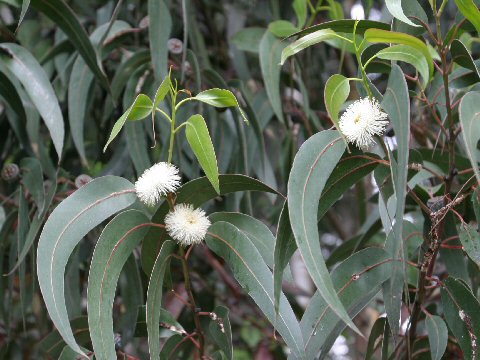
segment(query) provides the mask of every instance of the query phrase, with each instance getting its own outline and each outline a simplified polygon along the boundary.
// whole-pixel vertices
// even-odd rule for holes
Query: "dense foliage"
[[[480,195],[479,190],[480,88],[479,51],[480,13],[478,0],[398,0],[376,1],[294,0],[250,1],[168,0],[128,1],[0,0],[0,269],[0,358],[9,359],[287,359],[345,358],[386,359],[480,359]]]

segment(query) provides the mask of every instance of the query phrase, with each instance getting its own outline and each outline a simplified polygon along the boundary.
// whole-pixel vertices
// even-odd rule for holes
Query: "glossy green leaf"
[[[139,94],[132,105],[117,121],[114,125],[111,132],[110,136],[103,150],[104,152],[108,146],[115,138],[120,132],[126,121],[134,121],[143,119],[149,115],[152,112],[153,104],[149,97],[143,94]]]
[[[305,358],[303,343],[298,322],[289,303],[284,295],[280,297],[279,312],[278,317],[275,317],[272,274],[263,260],[260,254],[244,233],[233,225],[225,222],[218,222],[210,226],[209,232],[205,240],[208,247],[219,256],[223,257],[233,271],[234,275],[237,280],[245,290],[253,299],[271,323],[276,323],[276,328],[287,344],[294,355],[298,358]]]
[[[43,298],[51,319],[67,344],[79,354],[83,354],[76,343],[69,323],[65,304],[64,287],[64,273],[68,258],[78,243],[90,230],[115,213],[131,205],[136,199],[133,185],[125,179],[113,176],[106,176],[94,180],[76,191],[55,208],[45,225],[39,240],[37,256],[38,279]]]
[[[260,42],[259,48],[260,66],[266,90],[270,103],[277,118],[282,122],[284,122],[283,108],[280,93],[280,75],[281,69],[278,65],[280,61],[283,49],[287,46],[286,42],[276,38],[270,31],[266,31],[263,36]]]
[[[409,46],[421,52],[427,61],[428,65],[429,73],[429,77],[433,77],[433,68],[434,70],[433,60],[429,50],[426,44],[421,40],[413,36],[403,33],[385,30],[377,29],[369,29],[365,31],[364,37],[367,41],[373,43],[386,43],[401,44]]]
[[[223,352],[227,360],[233,360],[233,352],[232,335],[230,322],[229,317],[229,310],[225,307],[221,306],[217,306],[213,311],[219,319],[217,320],[212,320],[209,325],[209,329],[212,336],[217,344]],[[222,329],[220,326],[221,323]]]
[[[164,0],[148,0],[148,13],[150,21],[149,22],[149,42],[153,68],[154,68],[155,78],[159,81],[164,78],[168,73],[168,41],[172,28],[172,19],[169,9]]]
[[[219,195],[210,182],[205,176],[191,181],[185,184],[177,190],[177,194],[176,203],[187,203],[191,204],[195,207],[199,207],[206,202],[215,198]],[[258,180],[243,175],[233,174],[228,175],[219,175],[220,195],[236,192],[253,191],[257,191],[281,195],[279,192]],[[159,246],[165,239],[166,232],[163,229],[151,228],[144,241],[142,249],[142,267],[148,275],[151,271],[156,255],[159,250]],[[168,203],[163,203],[157,210],[152,219],[154,223],[163,223],[165,217],[169,210]]]
[[[451,43],[450,51],[452,55],[452,60],[461,66],[470,70],[476,75],[478,80],[480,80],[480,71],[478,67],[474,61],[470,53],[463,43],[460,40],[456,39]]]
[[[465,17],[465,18],[469,20],[475,28],[478,34],[480,34],[480,11],[478,8],[477,4],[472,0],[455,0],[455,2],[457,6],[460,11]]]
[[[427,60],[423,54],[423,53],[418,50],[417,49],[407,45],[395,45],[379,51],[376,55],[377,58],[388,60],[402,61],[408,63],[416,68],[422,77],[422,84],[424,89],[426,87],[430,79],[429,66]]]
[[[308,139],[302,146],[295,157],[288,182],[288,204],[291,224],[298,248],[304,260],[307,269],[321,295],[332,308],[334,312],[354,330],[359,331],[353,323],[339,299],[335,291],[321,252],[317,223],[317,213],[319,201],[326,182],[329,176],[337,164],[345,150],[345,144],[337,131],[326,130],[316,134]]]
[[[172,241],[165,241],[162,246],[155,261],[148,285],[146,311],[146,317],[148,336],[148,342],[150,357],[151,359],[155,360],[160,358],[159,325],[160,317],[160,309],[162,304],[163,282],[166,269],[170,263],[170,258],[176,248],[176,244]]]
[[[207,177],[218,194],[220,192],[218,175],[218,167],[214,147],[204,118],[201,115],[197,114],[192,116],[187,120],[186,137],[190,146],[198,160]]]
[[[388,10],[395,18],[409,25],[417,27],[418,25],[414,23],[409,19],[407,17],[404,12],[402,8],[402,1],[400,0],[385,0],[385,3]]]
[[[432,360],[441,360],[447,346],[448,340],[448,329],[444,321],[441,317],[435,315],[431,315],[427,314],[425,321],[426,326],[430,345]]]
[[[290,36],[291,35],[298,31],[299,29],[289,21],[285,20],[278,20],[271,22],[268,27],[268,30],[276,36],[281,38]]]
[[[385,249],[390,255],[394,259],[398,260],[405,259],[405,253],[403,245],[403,219],[405,208],[408,168],[409,151],[410,129],[410,102],[407,84],[403,73],[398,65],[394,65],[391,71],[385,94],[381,103],[382,108],[386,111],[393,126],[397,141],[397,157],[396,162],[392,159],[390,169],[393,182],[396,201],[395,222],[390,232],[387,231],[387,237],[385,245]],[[383,294],[390,327],[393,335],[397,335],[399,330],[400,312],[404,280],[405,268],[404,262],[396,260],[392,266],[391,278],[383,285]]]
[[[64,137],[64,122],[62,113],[54,90],[44,70],[30,52],[24,48],[16,44],[10,43],[2,43],[0,46],[0,62],[10,70],[22,84],[33,103],[42,117],[48,129],[58,156],[60,158],[62,154]]]
[[[100,360],[112,359],[116,356],[115,349],[112,309],[118,280],[121,270],[134,249],[144,237],[148,229],[146,225],[150,223],[149,219],[142,213],[136,210],[129,210],[117,215],[104,229],[96,244],[91,263],[88,278],[87,302],[89,329],[93,347],[96,357]]]
[[[478,156],[477,143],[480,137],[480,113],[478,110],[478,105],[480,102],[480,92],[469,92],[461,100],[459,108],[459,117],[462,130],[462,136],[467,154],[470,161],[478,182],[480,182],[480,174],[478,162],[479,161]]]
[[[388,254],[381,248],[369,248],[356,253],[341,263],[333,270],[331,275],[335,290],[351,317],[358,314],[363,308],[369,304],[381,289],[381,285],[390,275],[391,263]],[[335,313],[332,308],[323,298],[318,289],[308,304],[301,320],[300,325],[305,342],[306,355],[308,359],[316,358],[318,352],[325,356],[346,325]]]
[[[470,258],[480,267],[480,235],[476,229],[472,226],[468,224],[462,223],[460,226],[459,237],[465,251]]]
[[[324,96],[325,106],[329,115],[337,129],[339,127],[339,118],[338,114],[342,106],[348,98],[350,92],[350,88],[349,79],[339,74],[335,74],[328,79],[325,85]]]
[[[343,19],[341,20],[337,20],[325,22],[304,29],[294,34],[289,37],[298,36],[302,36],[324,29],[329,29],[338,33],[348,33],[352,34],[357,20],[349,19]],[[367,29],[375,29],[390,30],[390,24],[385,23],[376,21],[368,20],[359,20],[356,29],[356,34],[363,35]]]
[[[155,110],[162,101],[163,101],[170,90],[171,84],[170,74],[163,79],[163,80],[157,90],[155,96],[153,106]]]
[[[321,29],[300,38],[289,45],[282,51],[281,55],[280,64],[283,65],[287,58],[296,54],[306,48],[324,41],[333,39],[337,37],[335,31],[328,29]]]
[[[22,173],[22,180],[23,184],[30,193],[37,207],[39,214],[43,211],[45,204],[45,196],[43,182],[43,173],[41,165],[38,159],[34,158],[25,158],[20,161],[20,166]]]
[[[474,354],[479,354],[479,347],[478,340],[480,337],[480,320],[478,316],[480,312],[480,305],[478,301],[465,284],[459,280],[449,277],[444,282],[444,286],[441,291],[442,302],[445,318],[449,328],[458,342],[462,350],[465,359],[475,359]]]
[[[51,19],[68,37],[92,71],[98,79],[104,88],[108,90],[109,86],[107,78],[102,69],[101,64],[97,57],[95,50],[84,29],[81,25],[72,9],[62,0],[31,0],[31,5]]]
[[[212,88],[214,89],[209,89],[201,92],[193,98],[197,100],[208,104],[218,108],[233,107],[238,106],[238,102],[232,92],[228,90],[216,88]]]
[[[288,264],[293,254],[297,248],[291,227],[288,208],[288,201],[285,201],[282,209],[278,223],[274,249],[274,255],[273,274],[274,286],[275,314],[278,315],[278,309],[282,287],[282,283],[284,271]]]

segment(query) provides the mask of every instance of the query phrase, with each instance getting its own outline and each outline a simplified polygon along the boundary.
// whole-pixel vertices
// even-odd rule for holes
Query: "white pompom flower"
[[[161,162],[154,165],[145,171],[135,183],[135,188],[138,198],[144,203],[149,206],[154,206],[159,202],[162,196],[166,196],[168,193],[175,192],[180,185],[181,178],[179,175],[179,171],[177,167],[171,164],[165,162]]]
[[[373,136],[383,134],[388,123],[387,114],[381,111],[380,106],[377,100],[366,97],[367,98],[360,99],[348,106],[346,110],[342,115],[339,122],[339,129],[345,136],[349,143],[354,143],[359,149],[366,150],[371,147],[374,142]]]
[[[184,246],[200,243],[205,237],[208,229],[211,224],[204,211],[199,208],[195,209],[191,204],[182,204],[182,203],[175,206],[173,210],[168,213],[165,218],[165,226],[168,233],[174,240]]]

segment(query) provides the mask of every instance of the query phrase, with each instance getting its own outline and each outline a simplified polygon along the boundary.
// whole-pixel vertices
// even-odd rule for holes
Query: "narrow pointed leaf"
[[[460,40],[456,39],[452,43],[450,49],[452,56],[452,60],[459,65],[472,71],[476,76],[478,82],[480,79],[480,71],[477,65],[473,59],[470,53],[463,43]]]
[[[190,146],[198,160],[207,177],[218,194],[220,193],[218,176],[219,178],[218,167],[214,147],[204,118],[201,115],[197,114],[192,116],[187,120],[186,135],[187,140]]]
[[[168,40],[170,37],[172,26],[172,19],[169,9],[164,0],[148,0],[149,32],[149,39],[150,49],[155,78],[159,81],[164,78],[168,73]]]
[[[232,270],[236,279],[246,291],[253,299],[268,319],[272,324],[276,322],[276,328],[287,344],[294,355],[300,358],[305,358],[303,343],[298,322],[292,309],[285,296],[282,294],[280,299],[279,314],[277,318],[275,317],[272,274],[263,260],[259,252],[253,245],[245,234],[233,225],[225,222],[218,222],[210,226],[209,232],[205,240],[208,247],[218,255],[224,258]]]
[[[434,315],[427,315],[425,322],[426,326],[430,345],[432,360],[441,360],[447,346],[448,340],[448,329],[444,321],[441,317]]]
[[[306,48],[324,41],[336,38],[336,32],[330,29],[322,29],[304,36],[289,45],[282,51],[281,56],[280,64],[282,65],[285,63],[286,59],[305,49]]]
[[[29,191],[36,205],[38,210],[38,214],[42,213],[45,206],[45,196],[43,182],[43,173],[41,165],[38,159],[34,158],[25,158],[21,160],[20,165],[22,172],[22,178],[23,184]]]
[[[353,323],[339,299],[334,288],[321,251],[317,223],[318,204],[326,182],[345,150],[345,144],[337,131],[326,130],[316,134],[307,140],[299,150],[294,160],[288,183],[288,202],[291,224],[298,248],[303,258],[308,271],[321,295],[332,308],[334,312],[354,330],[359,331]]]
[[[100,360],[112,359],[116,357],[113,325],[113,305],[118,279],[124,265],[134,249],[144,237],[148,229],[146,226],[151,222],[142,212],[135,210],[130,210],[121,213],[111,220],[104,229],[96,244],[90,267],[88,279],[87,301],[89,329],[96,358]]]
[[[65,303],[64,286],[64,274],[68,258],[78,243],[88,232],[110,216],[132,204],[136,199],[133,185],[125,179],[113,176],[105,176],[92,181],[75,192],[61,203],[52,213],[45,225],[39,240],[37,256],[38,281],[49,315],[65,342],[74,350],[83,355],[81,350],[76,343],[69,322]]]
[[[465,17],[467,19],[472,23],[477,31],[478,34],[480,34],[480,11],[478,8],[477,4],[472,0],[455,0],[455,2],[457,6],[460,11]]]
[[[478,182],[480,182],[480,174],[478,162],[479,161],[478,156],[477,143],[480,137],[480,113],[478,110],[478,105],[480,102],[480,92],[469,92],[462,98],[459,109],[459,116],[462,129],[462,137],[465,144],[465,148]]]
[[[164,276],[166,269],[170,264],[169,260],[177,245],[172,241],[166,241],[163,244],[155,262],[150,278],[147,293],[146,318],[148,335],[148,342],[150,357],[153,360],[160,359],[159,324],[162,301],[163,285]]]
[[[411,26],[417,27],[418,25],[412,22],[405,14],[402,8],[402,1],[400,0],[386,0],[385,3],[388,10],[395,18]]]
[[[398,334],[399,329],[400,313],[404,280],[405,268],[404,262],[405,256],[403,244],[403,218],[405,207],[408,167],[409,150],[410,128],[410,103],[407,84],[403,73],[398,65],[394,65],[391,71],[386,91],[381,104],[383,109],[387,112],[392,123],[395,133],[397,141],[397,159],[391,166],[391,172],[396,200],[395,221],[393,228],[387,236],[385,247],[386,251],[396,260],[392,266],[391,279],[384,284],[383,292],[386,310],[390,327],[394,335]]]
[[[56,151],[59,159],[62,155],[64,136],[64,122],[62,113],[54,90],[44,70],[30,52],[24,48],[16,44],[8,43],[2,43],[0,46],[0,62],[4,65],[14,74],[24,87],[31,100],[36,107],[49,131]]]
[[[353,19],[344,19],[338,20],[330,21],[315,25],[304,29],[296,33],[291,35],[290,37],[297,36],[302,36],[313,33],[319,30],[325,29],[329,29],[336,32],[341,33],[348,33],[352,34],[356,23],[357,23],[356,30],[356,34],[360,35],[364,34],[366,30],[374,28],[375,29],[390,30],[390,24],[377,21],[367,20],[362,20],[358,21]]]
[[[217,306],[213,311],[219,319],[218,321],[212,320],[209,325],[209,329],[212,336],[217,344],[223,352],[226,357],[226,360],[233,360],[233,354],[232,335],[230,322],[229,317],[229,310],[225,307],[221,306]],[[220,328],[220,324],[222,324],[223,328]]]

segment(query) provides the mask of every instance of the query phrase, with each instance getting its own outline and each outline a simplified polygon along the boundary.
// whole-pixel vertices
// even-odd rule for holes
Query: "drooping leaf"
[[[209,329],[212,336],[217,344],[223,352],[227,360],[233,360],[233,354],[232,335],[230,322],[229,317],[229,310],[225,307],[221,306],[217,306],[213,311],[217,316],[219,320],[212,320],[209,325]]]
[[[461,224],[460,226],[459,237],[465,251],[470,258],[480,267],[480,235],[476,229],[472,226],[468,224]]]
[[[10,43],[2,43],[0,46],[0,59],[2,64],[7,67],[10,72],[13,73],[22,84],[34,105],[35,105],[50,133],[57,154],[60,160],[62,154],[64,137],[64,122],[61,110],[53,88],[44,70],[30,52],[24,48],[16,44]]]
[[[101,63],[98,59],[95,50],[84,29],[81,25],[72,9],[62,0],[31,0],[32,6],[50,18],[68,37],[105,89],[109,89],[108,80],[101,67]]]
[[[371,360],[375,351],[378,346],[378,339],[381,339],[383,336],[385,327],[387,323],[387,317],[379,317],[375,322],[371,330],[370,335],[368,339],[367,349],[365,357],[365,360]]]
[[[392,266],[391,278],[384,284],[383,291],[386,312],[387,312],[389,324],[393,335],[397,335],[399,330],[400,312],[404,280],[405,266],[403,261],[405,258],[405,253],[403,245],[403,218],[404,214],[407,183],[409,151],[410,127],[410,102],[408,88],[403,73],[398,65],[394,65],[391,71],[386,91],[381,104],[383,109],[387,112],[392,123],[395,133],[397,141],[397,157],[396,162],[390,154],[391,164],[390,168],[393,182],[396,201],[395,218],[395,222],[392,229],[387,235],[385,249],[395,261]]]
[[[282,65],[285,63],[286,59],[305,49],[306,48],[324,41],[329,40],[336,38],[336,32],[330,29],[322,29],[304,36],[295,41],[284,49],[281,54],[280,64]]]
[[[191,148],[198,160],[207,177],[218,194],[220,193],[218,167],[214,147],[204,118],[201,115],[197,114],[192,116],[187,120],[186,137]]]
[[[480,137],[480,112],[478,112],[478,106],[480,99],[480,92],[473,92],[473,91],[466,94],[462,99],[460,103],[459,112],[460,123],[462,128],[462,137],[464,141],[467,154],[477,179],[480,183],[480,173],[478,163],[478,156],[477,143]]]
[[[450,47],[450,51],[452,55],[452,60],[461,66],[472,71],[475,76],[476,74],[477,80],[480,80],[480,71],[477,65],[473,59],[470,53],[463,43],[459,39],[454,39]]]
[[[169,92],[170,91],[171,83],[170,74],[166,76],[165,77],[162,81],[156,92],[153,104],[154,111],[158,106],[164,99]]]
[[[388,254],[381,248],[367,248],[356,253],[341,263],[333,270],[331,275],[335,290],[350,315],[354,316],[370,303],[380,290],[383,282],[388,279],[391,267]],[[300,324],[305,343],[307,359],[314,359],[320,351],[322,356],[326,355],[337,338],[347,325],[339,318],[317,289],[302,317]]]
[[[143,94],[139,94],[132,105],[117,121],[114,125],[111,132],[110,136],[103,150],[104,152],[108,146],[115,138],[120,132],[126,121],[134,121],[143,119],[149,115],[152,112],[153,104],[149,97]]]
[[[394,17],[403,22],[407,24],[415,27],[419,26],[411,21],[405,14],[402,8],[402,1],[400,0],[385,0],[385,3],[388,10]]]
[[[433,60],[429,50],[427,46],[424,42],[417,38],[413,36],[403,33],[385,30],[375,29],[367,29],[364,34],[366,41],[373,43],[386,43],[401,44],[409,46],[421,52],[427,61],[428,65],[429,73],[429,78],[433,76],[433,68],[434,70]]]
[[[65,303],[63,278],[68,258],[80,240],[92,229],[110,216],[132,204],[136,199],[133,185],[125,179],[113,176],[106,176],[94,180],[79,189],[57,206],[48,219],[40,236],[37,253],[38,280],[45,304],[52,320],[65,342],[74,350],[80,354],[84,355],[75,340],[68,319]]]
[[[259,252],[253,245],[245,234],[233,225],[225,222],[218,222],[210,226],[209,232],[205,240],[208,247],[218,255],[224,258],[232,270],[236,279],[254,300],[270,322],[275,323],[276,319],[276,328],[290,348],[293,354],[299,358],[305,358],[303,342],[298,322],[285,296],[281,295],[279,307],[279,314],[277,318],[275,317],[272,274],[263,260]]]
[[[195,207],[199,207],[206,202],[217,197],[219,195],[205,176],[191,181],[185,184],[177,190],[177,194],[176,203],[187,203],[191,204]],[[251,191],[257,191],[281,195],[279,192],[258,180],[243,175],[233,174],[227,175],[219,175],[220,195],[236,192]],[[161,243],[165,238],[165,232],[163,229],[151,228],[143,243],[142,252],[142,267],[147,274],[150,273]],[[154,223],[163,223],[165,217],[169,210],[168,203],[163,203],[157,210],[152,219]]]
[[[326,108],[329,115],[337,129],[339,128],[339,118],[338,114],[342,106],[348,98],[350,91],[350,87],[349,80],[344,76],[339,74],[335,74],[328,79],[325,85],[324,98]]]
[[[345,150],[345,144],[337,131],[327,130],[316,134],[308,139],[302,146],[295,157],[288,182],[288,202],[291,226],[299,249],[308,271],[321,295],[332,308],[334,312],[354,330],[359,331],[353,323],[339,299],[335,291],[321,252],[317,223],[317,217],[318,203],[326,181],[340,159]]]
[[[480,320],[478,316],[480,312],[480,305],[478,301],[468,288],[462,281],[449,277],[444,282],[444,286],[441,291],[443,308],[446,321],[448,326],[458,342],[463,353],[465,359],[473,359],[479,356],[480,347],[478,340],[480,337]]]
[[[274,36],[270,31],[266,31],[263,36],[260,42],[259,48],[260,66],[267,94],[272,107],[277,118],[282,122],[284,122],[284,118],[281,98],[280,95],[280,73],[281,69],[278,65],[280,61],[283,50],[287,44]]]
[[[427,315],[425,322],[428,334],[431,352],[432,360],[440,360],[444,353],[447,346],[448,340],[448,330],[446,325],[444,321],[441,317],[434,315]]]
[[[151,222],[142,212],[135,210],[128,210],[114,217],[104,229],[96,244],[89,271],[87,297],[88,319],[91,339],[96,358],[103,360],[115,358],[115,347],[112,309],[119,276],[124,265],[134,249],[144,237],[148,229],[146,226]]]
[[[478,8],[477,4],[472,0],[455,0],[455,2],[457,6],[460,11],[465,17],[467,19],[472,23],[477,31],[478,34],[480,34],[480,11]]]
[[[154,69],[155,77],[158,81],[165,78],[168,73],[168,40],[170,37],[172,26],[172,19],[169,9],[164,0],[148,0],[149,30],[149,40],[152,63]]]
[[[418,50],[417,49],[407,45],[395,45],[379,51],[375,56],[381,59],[401,61],[409,63],[417,69],[422,78],[423,89],[428,83],[430,79],[429,66],[427,60],[423,54],[423,53]]]
[[[348,33],[352,34],[357,20],[349,19],[344,19],[340,20],[336,20],[326,22],[306,28],[296,33],[291,35],[290,37],[297,36],[302,36],[324,29],[329,29],[336,32],[341,33]],[[361,20],[357,22],[356,30],[356,34],[363,35],[367,29],[375,29],[390,30],[390,24],[385,23],[377,21],[367,20]]]
[[[23,185],[27,188],[36,204],[38,211],[38,216],[42,213],[45,206],[45,196],[43,182],[43,173],[41,165],[38,159],[34,158],[23,158],[20,163],[20,167],[22,171],[22,177]]]
[[[159,331],[160,311],[162,300],[163,285],[164,275],[167,267],[170,263],[169,260],[177,245],[172,241],[165,241],[162,246],[155,261],[153,269],[150,277],[147,294],[146,317],[148,336],[148,342],[150,358],[154,360],[161,358],[160,353]]]

